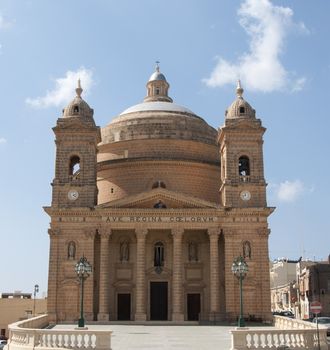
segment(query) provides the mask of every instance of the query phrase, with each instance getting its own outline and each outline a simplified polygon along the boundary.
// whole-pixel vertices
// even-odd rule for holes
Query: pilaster
[[[208,231],[210,246],[210,289],[210,320],[217,320],[220,316],[220,295],[219,290],[220,286],[219,267],[219,253],[218,242],[219,238],[220,230],[219,228],[209,228]]]
[[[184,321],[183,304],[183,291],[182,268],[182,241],[184,230],[182,229],[172,229],[171,233],[173,238],[173,265],[172,288],[172,321]]]
[[[109,319],[110,305],[109,301],[110,297],[109,269],[109,239],[111,234],[111,230],[104,227],[101,227],[98,231],[100,238],[100,275],[99,298],[99,312],[97,317],[99,321],[108,321]]]
[[[92,266],[92,274],[85,280],[84,285],[84,302],[85,318],[89,321],[93,321],[94,317],[93,302],[94,295],[94,291],[93,274],[95,270],[94,251],[94,241],[96,233],[96,230],[91,228],[84,231],[85,240],[84,249],[84,254]]]
[[[48,280],[48,288],[47,307],[47,311],[49,318],[49,322],[56,324],[57,320],[57,291],[58,269],[58,237],[60,234],[60,229],[55,229],[49,228],[48,232],[50,239],[49,267]]]
[[[145,276],[146,264],[145,260],[146,252],[146,237],[148,233],[147,229],[139,228],[135,230],[137,242],[136,263],[136,306],[135,321],[146,321],[146,295],[145,290],[146,292]]]

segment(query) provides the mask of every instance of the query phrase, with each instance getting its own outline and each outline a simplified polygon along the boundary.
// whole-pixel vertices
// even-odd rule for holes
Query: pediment
[[[103,204],[98,206],[98,208],[157,208],[154,206],[158,203],[165,205],[167,209],[176,208],[216,208],[219,206],[215,203],[207,201],[181,193],[171,191],[161,188],[157,188],[149,191],[145,192],[135,195],[125,197],[121,199],[109,202]]]

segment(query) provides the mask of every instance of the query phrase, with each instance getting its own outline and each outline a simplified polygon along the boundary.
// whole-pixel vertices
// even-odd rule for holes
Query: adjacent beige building
[[[96,126],[91,108],[82,98],[82,90],[79,83],[75,98],[63,111],[54,128],[56,148],[55,176],[52,185],[52,204],[44,209],[51,218],[48,299],[48,312],[53,322],[72,321],[79,317],[79,286],[74,269],[77,260],[84,254],[93,266],[93,274],[85,281],[85,314],[87,319],[103,322],[111,320],[168,320],[173,321],[196,320],[233,320],[239,315],[239,282],[230,270],[234,258],[243,254],[250,268],[244,283],[244,313],[265,320],[271,319],[268,244],[269,229],[267,221],[274,208],[267,207],[263,157],[263,135],[265,130],[255,111],[243,97],[243,90],[239,83],[236,90],[236,98],[226,111],[223,127],[216,130],[190,110],[173,102],[168,93],[169,84],[157,65],[147,84],[147,94],[143,102],[127,109],[102,128]]]
[[[12,293],[2,293],[0,299],[0,335],[8,337],[8,325],[14,322],[28,318],[32,317],[34,315],[45,314],[47,309],[47,299],[32,299],[32,293],[27,293],[16,292]]]

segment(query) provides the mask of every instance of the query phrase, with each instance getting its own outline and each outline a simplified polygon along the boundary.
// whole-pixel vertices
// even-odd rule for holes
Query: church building
[[[146,86],[147,92],[143,102],[128,108],[102,128],[96,125],[93,110],[82,97],[82,89],[79,81],[75,97],[63,111],[54,128],[56,149],[55,176],[52,182],[52,205],[44,208],[51,220],[49,229],[50,249],[48,295],[48,315],[53,322],[73,322],[79,318],[80,287],[75,268],[77,261],[84,255],[92,266],[92,272],[84,283],[84,311],[86,320],[103,322],[125,320],[140,322],[158,320],[177,322],[235,320],[239,314],[239,282],[232,270],[233,261],[238,257],[243,256],[249,269],[243,283],[244,317],[253,317],[266,321],[271,319],[268,243],[269,229],[267,219],[274,209],[267,206],[263,159],[263,136],[265,129],[255,111],[243,97],[243,89],[238,81],[235,99],[226,111],[223,126],[216,130],[203,119],[187,108],[174,103],[169,94],[169,84],[157,65]]]

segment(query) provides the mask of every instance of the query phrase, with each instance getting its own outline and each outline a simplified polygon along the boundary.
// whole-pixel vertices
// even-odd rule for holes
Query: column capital
[[[53,238],[59,235],[60,235],[61,231],[60,229],[56,228],[49,228],[48,231],[49,236]]]
[[[137,228],[136,227],[135,232],[137,239],[139,239],[146,238],[146,237],[148,233],[148,229],[144,228]]]
[[[87,229],[83,229],[85,230],[83,231],[85,236],[85,238],[90,240],[94,239],[96,234],[96,230],[91,228]]]
[[[184,233],[184,229],[182,228],[173,228],[171,229],[171,233],[174,239],[175,238],[182,238],[182,237]]]
[[[218,237],[220,235],[221,231],[222,230],[218,227],[214,227],[212,228],[208,228],[208,235],[211,237]]]
[[[102,239],[109,239],[112,233],[111,228],[107,226],[103,225],[100,225],[98,229],[97,230],[98,233],[102,241]]]
[[[258,234],[261,236],[266,236],[266,237],[270,235],[271,231],[269,228],[265,227],[266,228],[261,228],[257,229]]]

